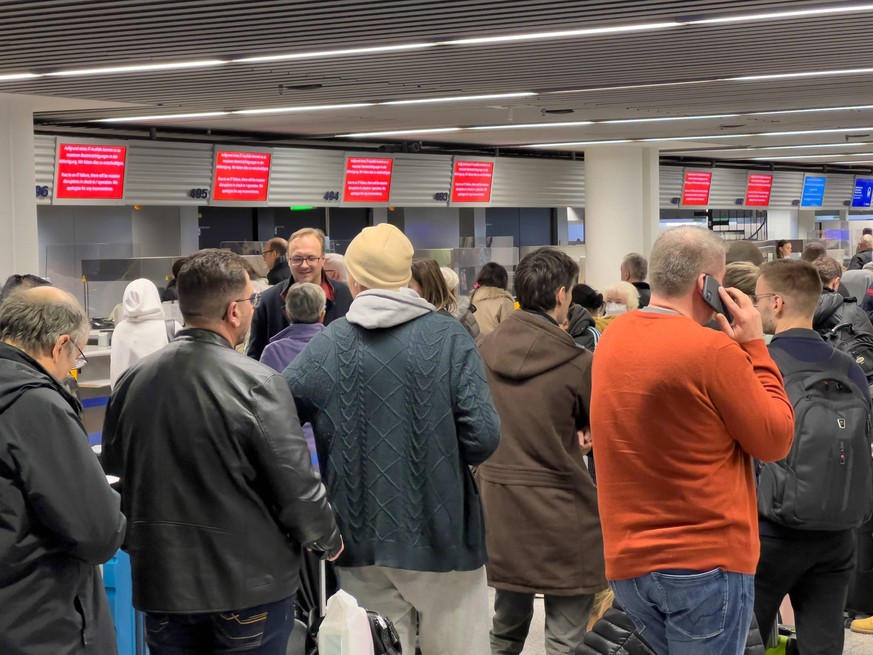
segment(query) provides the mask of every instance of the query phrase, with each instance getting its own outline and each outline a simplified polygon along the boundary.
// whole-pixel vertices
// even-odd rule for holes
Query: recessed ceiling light
[[[837,6],[763,13],[706,18],[693,18],[682,22],[689,25],[718,24],[769,20],[852,13],[869,11],[873,10],[873,4],[865,4],[862,5]]]
[[[27,80],[42,77],[42,75],[33,73],[13,73],[11,74],[0,74],[0,82]]]
[[[230,60],[234,63],[261,63],[336,57],[397,52],[424,49],[434,47],[437,43],[417,43],[415,44],[407,44],[365,47],[309,52],[246,57]]]
[[[463,128],[457,127],[449,127],[447,128],[417,129],[359,133],[343,134],[337,135],[337,137],[348,138],[362,138],[371,137],[394,136],[400,136],[426,134],[440,133],[444,133],[460,131]]]
[[[860,110],[873,109],[873,105],[855,105],[851,106],[842,106],[828,107],[810,108],[786,110],[776,110],[752,112],[746,115],[756,116],[759,115],[771,115],[792,114],[843,111]]]
[[[508,124],[494,125],[472,126],[466,129],[479,131],[488,130],[532,129],[540,128],[563,127],[574,127],[587,126],[593,124],[593,121],[573,121],[569,122],[536,123],[520,124]]]
[[[772,132],[766,132],[757,134],[754,136],[764,136],[768,137],[773,136],[788,136],[814,134],[839,133],[862,132],[868,132],[873,131],[873,127],[858,127],[854,128],[833,128],[809,130],[776,131]]]
[[[512,92],[508,93],[465,96],[422,98],[416,99],[387,101],[375,103],[379,105],[406,105],[425,104],[449,102],[458,102],[501,99],[535,96],[536,92]]]
[[[838,158],[846,157],[848,153],[841,153],[837,154],[802,155],[781,156],[757,157],[749,159],[756,160],[788,160]],[[873,156],[873,152],[863,152],[861,153],[853,153],[859,156]]]
[[[151,115],[107,118],[94,120],[89,122],[102,123],[130,122],[143,121],[172,120],[180,120],[200,118],[209,118],[228,115],[231,112],[223,111],[216,111],[214,112],[207,112],[160,115]]]
[[[334,110],[341,110],[374,106],[375,103],[350,103],[346,104],[319,105],[309,106],[248,109],[235,110],[229,113],[243,115],[260,115],[289,113],[310,112]]]
[[[873,73],[873,68],[855,68],[849,69],[798,72],[790,73],[783,73],[752,75],[723,78],[726,81],[753,81],[772,80],[820,77],[842,76],[847,75],[868,74]]]
[[[46,76],[57,77],[85,76],[111,74],[154,72],[177,70],[197,69],[220,66],[227,64],[228,60],[202,60],[200,61],[146,64],[131,65],[58,71],[46,73]]]
[[[703,135],[690,135],[674,137],[643,138],[638,140],[642,142],[683,141],[707,140],[718,139],[727,139],[749,137],[760,136],[760,135],[746,133],[742,134]]]
[[[518,146],[525,148],[539,148],[562,147],[590,146],[627,143],[634,141],[630,139],[618,139],[617,140],[585,141],[552,143],[531,144]]]
[[[625,124],[674,121],[695,120],[730,118],[736,117],[742,114],[732,114],[703,115],[689,116],[652,117],[641,118],[619,119],[612,119],[599,121],[595,121],[596,123],[607,124]]]
[[[678,27],[682,24],[673,20],[655,23],[628,25],[609,26],[533,33],[513,34],[489,37],[477,37],[445,41],[438,44],[455,46],[507,43],[526,41],[558,39],[635,32],[658,30]]]

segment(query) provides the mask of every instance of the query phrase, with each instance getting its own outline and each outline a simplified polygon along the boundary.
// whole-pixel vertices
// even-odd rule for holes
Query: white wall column
[[[193,254],[199,250],[199,238],[200,234],[199,225],[199,208],[195,206],[184,206],[180,208],[180,254],[185,256]]]
[[[0,232],[3,236],[0,240],[0,285],[11,273],[40,274],[35,181],[33,118],[32,106],[24,99],[3,96],[0,100]]]
[[[569,242],[569,230],[568,228],[570,208],[566,207],[556,207],[556,232],[555,236],[557,245],[567,245]]]
[[[585,215],[586,277],[590,286],[600,289],[620,280],[620,263],[624,255],[630,252],[639,252],[648,256],[653,242],[657,238],[659,221],[658,198],[659,173],[657,148],[617,145],[590,147],[585,149],[586,208]]]

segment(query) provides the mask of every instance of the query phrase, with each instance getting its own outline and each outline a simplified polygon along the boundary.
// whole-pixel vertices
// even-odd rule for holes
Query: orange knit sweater
[[[616,318],[597,346],[592,374],[591,426],[597,472],[599,506],[603,530],[607,577],[614,581],[665,569],[709,570],[718,567],[737,573],[755,573],[759,553],[755,484],[751,457],[771,462],[787,455],[793,436],[793,410],[783,388],[781,377],[762,339],[741,346],[719,331],[706,328],[681,315],[636,311]]]

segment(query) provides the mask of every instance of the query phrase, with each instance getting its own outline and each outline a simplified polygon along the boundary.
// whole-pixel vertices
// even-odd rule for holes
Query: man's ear
[[[239,309],[239,303],[234,301],[229,304],[227,311],[225,315],[225,318],[230,325],[235,328],[240,326],[242,322],[241,319]]]

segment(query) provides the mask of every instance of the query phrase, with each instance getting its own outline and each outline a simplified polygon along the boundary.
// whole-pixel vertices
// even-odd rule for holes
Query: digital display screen
[[[379,158],[348,156],[346,160],[343,201],[357,203],[389,203],[393,166],[393,158]]]
[[[807,207],[819,208],[823,206],[824,196],[827,178],[825,176],[805,175],[804,178],[800,206]]]
[[[213,200],[220,201],[263,202],[267,201],[271,161],[271,154],[264,152],[252,152],[224,151],[220,150],[215,152],[215,166],[213,186]]]
[[[709,198],[712,178],[712,172],[696,171],[685,171],[681,200],[681,206],[707,206],[709,202]]]
[[[484,161],[455,160],[453,169],[451,195],[451,203],[489,203],[491,199],[494,166],[494,162]]]
[[[123,199],[126,158],[126,146],[60,143],[58,148],[57,171],[55,187],[55,198],[66,199],[92,199],[119,200]]]
[[[773,180],[773,176],[768,174],[763,174],[751,173],[748,175],[745,202],[745,206],[764,207],[769,206]]]
[[[856,207],[869,208],[873,199],[873,179],[869,178],[863,178],[857,177],[855,181],[851,206]]]

